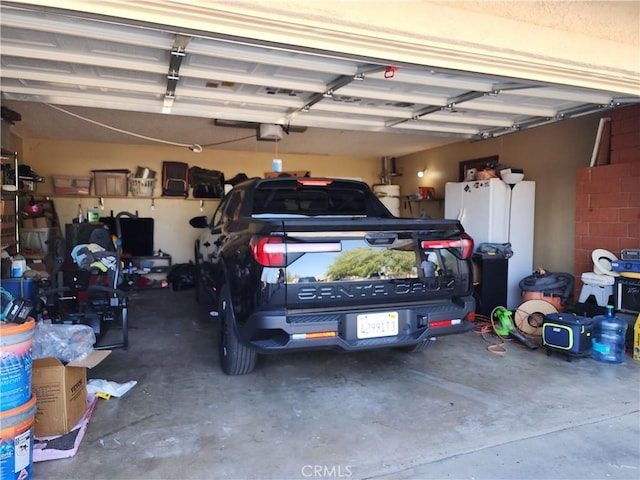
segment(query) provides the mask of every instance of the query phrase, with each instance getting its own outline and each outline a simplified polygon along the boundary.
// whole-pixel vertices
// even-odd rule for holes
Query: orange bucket
[[[37,411],[36,398],[33,394],[30,400],[21,406],[0,413],[0,464],[1,480],[26,480],[31,478],[32,474],[33,457],[34,419]]]

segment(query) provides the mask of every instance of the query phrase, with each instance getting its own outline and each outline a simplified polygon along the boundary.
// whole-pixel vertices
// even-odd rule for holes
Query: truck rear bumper
[[[242,341],[261,353],[276,353],[280,351],[294,351],[318,349],[332,349],[350,351],[417,345],[433,337],[462,333],[466,332],[474,328],[474,324],[467,320],[467,315],[475,310],[475,303],[472,297],[464,297],[457,302],[379,307],[368,309],[314,312],[276,311],[265,311],[255,312],[244,325],[239,326],[238,332]]]

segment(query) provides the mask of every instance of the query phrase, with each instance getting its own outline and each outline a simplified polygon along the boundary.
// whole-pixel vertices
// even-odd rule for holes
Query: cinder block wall
[[[575,270],[576,284],[575,299],[579,294],[582,287],[580,275],[593,269],[591,254],[594,249],[599,248],[605,249],[620,257],[620,250],[626,248],[640,248],[640,105],[637,104],[612,111],[611,124],[610,165],[605,165],[578,169],[576,190],[575,241]]]

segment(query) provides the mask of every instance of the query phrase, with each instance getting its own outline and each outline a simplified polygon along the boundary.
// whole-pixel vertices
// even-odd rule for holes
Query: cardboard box
[[[15,210],[15,200],[0,200],[0,234],[2,237],[13,238],[15,242],[16,211]]]
[[[37,217],[35,218],[27,218],[22,220],[22,224],[23,228],[28,228],[32,229],[45,228],[51,227],[51,226],[47,217]]]
[[[88,406],[84,414],[78,423],[73,427],[72,431],[64,435],[56,435],[41,437],[36,437],[33,452],[33,462],[37,462],[72,457],[76,454],[87,430],[89,421],[97,403],[98,397],[94,395],[90,395],[88,401]]]
[[[32,389],[37,399],[37,410],[34,429],[36,436],[64,435],[72,429],[85,413],[87,409],[87,381],[86,370],[95,366],[104,360],[112,352],[108,350],[94,350],[84,359],[68,363],[66,367],[59,359],[51,357],[33,360],[32,371]]]

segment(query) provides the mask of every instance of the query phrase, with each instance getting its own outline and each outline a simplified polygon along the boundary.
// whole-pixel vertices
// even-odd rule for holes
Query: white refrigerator
[[[460,220],[465,230],[473,239],[476,248],[482,243],[511,243],[513,255],[508,261],[507,280],[507,309],[514,310],[522,303],[519,282],[533,273],[533,248],[535,197],[535,181],[522,181],[510,186],[499,179],[455,183],[451,182],[445,184],[445,218]]]

